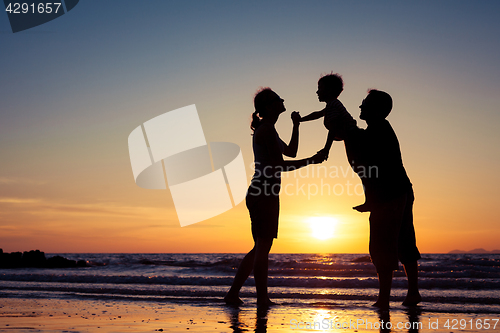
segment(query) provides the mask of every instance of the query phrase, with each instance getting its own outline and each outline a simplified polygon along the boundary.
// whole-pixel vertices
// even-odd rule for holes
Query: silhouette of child
[[[308,115],[301,118],[301,122],[314,120],[324,117],[324,126],[327,128],[328,132],[327,140],[323,149],[318,152],[322,153],[327,158],[332,145],[333,141],[340,141],[345,139],[351,132],[353,130],[357,128],[355,119],[351,116],[343,105],[338,99],[339,95],[343,90],[343,81],[340,75],[331,73],[321,77],[318,82],[318,91],[317,89],[318,101],[326,103],[326,107],[322,110],[313,112]]]

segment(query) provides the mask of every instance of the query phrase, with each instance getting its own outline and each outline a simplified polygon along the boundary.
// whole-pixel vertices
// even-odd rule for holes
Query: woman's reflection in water
[[[248,325],[251,321],[251,313],[255,313],[253,309],[249,309],[243,310],[239,307],[235,306],[228,306],[225,310],[229,318],[230,323],[230,327],[233,333],[238,333],[247,332],[251,330],[252,325]],[[256,310],[255,327],[254,332],[261,333],[267,332],[267,327],[269,310],[270,309],[266,308]]]
[[[268,317],[269,309],[270,308],[264,308],[262,309],[257,309],[257,314],[255,330],[253,330],[257,333],[263,333],[267,332]]]
[[[240,318],[241,309],[237,306],[230,306],[226,307],[226,313],[228,314],[230,322],[230,327],[234,333],[239,333],[248,331],[248,326],[243,323]]]

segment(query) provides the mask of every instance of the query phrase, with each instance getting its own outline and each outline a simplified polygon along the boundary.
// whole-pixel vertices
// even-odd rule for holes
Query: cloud
[[[7,198],[3,197],[5,198],[0,198],[0,203],[13,204],[31,204],[36,203],[41,201],[38,199],[32,199],[14,198]]]
[[[15,205],[25,213],[33,215],[45,216],[50,215],[78,217],[85,216],[91,216],[141,218],[147,220],[165,220],[165,217],[170,215],[173,209],[163,207],[159,208],[155,207],[131,206],[121,205],[113,203],[81,204],[71,204],[55,202],[36,198],[28,198],[0,197],[0,204],[9,205]],[[6,212],[6,209],[0,209],[0,214]]]
[[[149,220],[164,220],[165,216],[169,214],[169,209],[165,208],[132,206],[128,206],[109,204],[69,204],[49,203],[45,203],[36,208],[38,209],[30,212],[33,214],[47,214],[54,213],[59,215],[72,216],[95,216],[141,218]]]
[[[48,182],[34,180],[25,178],[13,177],[0,177],[0,184],[16,184],[35,185],[43,185],[47,183]]]

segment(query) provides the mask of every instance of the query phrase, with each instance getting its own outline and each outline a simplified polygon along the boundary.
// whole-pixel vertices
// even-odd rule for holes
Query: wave
[[[1,274],[0,281],[34,282],[57,283],[81,283],[101,285],[106,284],[164,285],[169,286],[230,286],[233,280],[232,276],[219,277],[199,276],[188,276],[184,277],[174,276],[113,276],[91,275],[64,275],[42,274]],[[280,276],[270,276],[268,283],[269,287],[328,288],[378,288],[378,280],[374,277],[352,278],[347,278]],[[458,289],[467,290],[500,289],[500,281],[496,279],[447,278],[421,278],[418,286],[422,289]],[[403,278],[395,278],[393,282],[393,288],[406,288],[406,280]],[[254,279],[250,277],[245,285],[254,286]]]
[[[3,287],[3,297],[24,297],[28,296],[34,298],[85,298],[102,299],[165,302],[177,301],[182,302],[213,302],[220,303],[229,288],[164,288],[124,289],[111,285],[94,288],[86,286],[41,286],[9,287]],[[376,294],[376,289],[372,289],[361,292],[354,290],[343,292],[333,289],[319,292],[315,289],[300,289],[294,290],[283,288],[276,288],[270,287],[269,294],[272,299],[278,300],[280,304],[296,304],[327,303],[342,301],[363,301],[372,302]],[[424,301],[427,305],[432,304],[439,304],[438,308],[443,308],[443,304],[464,304],[481,306],[483,311],[500,313],[500,299],[497,294],[491,295],[481,294],[475,297],[464,293],[452,293],[445,295],[431,293],[427,295],[423,293]],[[243,288],[240,294],[241,298],[255,298],[254,288]],[[400,302],[405,298],[402,292],[392,297],[393,301]]]
[[[94,267],[63,269],[45,269],[29,268],[0,270],[0,291],[3,297],[26,297],[120,299],[175,302],[219,302],[233,282],[234,276],[244,254],[59,254],[72,260],[85,260]],[[375,269],[368,256],[361,254],[271,254],[269,266],[269,288],[271,297],[285,302],[304,304],[341,304],[346,300],[358,304],[372,301],[378,290],[378,282]],[[467,304],[470,311],[500,313],[500,255],[456,255],[424,254],[419,266],[419,285],[428,307],[430,303],[437,312],[445,308],[441,304],[447,304],[455,310],[458,304]],[[407,286],[403,271],[396,271],[393,283],[393,295],[396,301],[403,297]],[[241,297],[255,297],[254,279],[249,278],[242,290]]]

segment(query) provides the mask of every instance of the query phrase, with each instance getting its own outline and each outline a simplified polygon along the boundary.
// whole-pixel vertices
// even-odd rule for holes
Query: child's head
[[[322,76],[319,80],[318,83],[318,88],[317,92],[319,100],[323,102],[328,102],[336,99],[340,94],[343,90],[343,81],[341,75],[337,73],[333,73]]]
[[[367,121],[374,120],[381,120],[386,118],[390,113],[392,109],[393,103],[391,96],[388,93],[374,89],[370,89],[367,96],[360,106],[361,111],[360,118]]]

